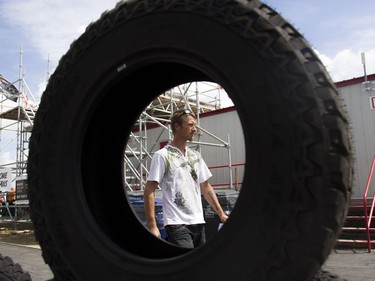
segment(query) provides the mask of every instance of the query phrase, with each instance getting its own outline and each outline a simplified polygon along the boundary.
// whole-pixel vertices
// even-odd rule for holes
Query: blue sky
[[[371,0],[356,0],[358,1],[347,0],[267,0],[266,3],[277,11],[285,18],[296,28],[300,31],[319,55],[332,77],[336,82],[364,75],[361,57],[361,53],[365,52],[367,74],[375,74],[375,1]]]
[[[39,99],[46,85],[47,72],[52,73],[56,67],[61,56],[67,52],[71,43],[83,33],[87,25],[100,17],[101,13],[114,7],[118,0],[0,0],[0,73],[12,83],[19,78],[20,51],[21,47],[23,52],[22,63],[26,82],[35,98]],[[363,66],[361,60],[361,53],[365,51],[366,59],[367,74],[375,74],[375,0],[265,0],[264,2],[276,10],[296,28],[302,33],[319,55],[334,81],[340,81],[356,77],[363,76]],[[11,156],[5,150],[1,150],[0,163]]]
[[[68,49],[71,42],[82,34],[89,23],[98,19],[103,11],[113,8],[118,0],[57,0],[53,1],[45,0],[0,0],[0,72],[8,81],[15,82],[19,76],[20,49],[22,48],[25,79],[33,94],[38,98],[43,92],[48,71],[48,60],[50,60],[48,72],[52,73],[56,67],[60,58]],[[339,81],[363,75],[363,67],[360,56],[361,52],[366,52],[367,74],[375,73],[375,2],[371,0],[303,0],[265,0],[264,2],[276,10],[303,34],[320,56],[335,81]]]
[[[57,0],[53,1],[47,0],[0,0],[0,72],[5,78],[11,82],[15,81],[19,78],[20,50],[22,47],[25,79],[33,94],[38,98],[42,93],[45,87],[48,70],[48,65],[51,74],[56,67],[60,58],[69,49],[69,45],[84,32],[86,26],[91,22],[97,20],[104,11],[113,8],[118,0]]]

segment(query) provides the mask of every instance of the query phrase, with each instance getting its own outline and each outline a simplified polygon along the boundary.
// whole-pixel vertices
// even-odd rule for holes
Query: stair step
[[[350,206],[348,209],[348,213],[353,212],[359,212],[363,214],[364,214],[365,210],[364,206],[362,205],[363,206],[357,205],[359,206]],[[371,209],[371,206],[367,206],[368,214]]]
[[[346,218],[346,220],[365,220],[365,216],[357,215],[348,215]]]
[[[343,226],[342,231],[346,231],[361,232],[366,232],[366,228],[364,227],[344,227]],[[369,231],[371,232],[375,232],[375,228],[370,228]]]
[[[339,244],[354,244],[367,245],[368,241],[366,240],[359,240],[343,239],[338,239],[337,242]],[[372,240],[370,241],[371,245],[375,245],[375,240]]]

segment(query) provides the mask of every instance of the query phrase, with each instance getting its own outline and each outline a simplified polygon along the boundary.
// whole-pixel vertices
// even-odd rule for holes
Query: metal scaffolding
[[[181,108],[185,108],[189,109],[195,113],[197,117],[197,125],[198,129],[197,140],[190,143],[189,146],[199,151],[203,145],[214,146],[224,148],[228,150],[229,165],[228,170],[230,182],[229,185],[232,186],[232,179],[231,158],[229,136],[227,141],[223,140],[201,127],[200,120],[200,114],[216,110],[222,108],[222,97],[227,95],[221,87],[221,86],[215,83],[207,82],[193,82],[180,85],[163,93],[151,102],[147,108],[142,112],[134,126],[128,140],[124,155],[124,180],[126,193],[144,189],[148,172],[148,168],[154,151],[159,148],[155,146],[162,140],[161,137],[167,133],[169,143],[172,139],[172,134],[169,122],[170,117],[174,111]],[[151,144],[148,143],[148,130],[154,126],[158,126],[164,129],[157,135],[157,141]],[[215,142],[210,143],[201,141],[201,136],[203,133],[210,136]]]
[[[22,49],[20,52],[19,79],[14,82],[10,82],[0,75],[0,153],[6,150],[10,153],[9,158],[0,164],[0,168],[11,168],[14,179],[21,176],[26,176],[27,161],[28,155],[28,145],[33,125],[33,121],[38,107],[38,103],[34,97],[24,78],[22,63]]]

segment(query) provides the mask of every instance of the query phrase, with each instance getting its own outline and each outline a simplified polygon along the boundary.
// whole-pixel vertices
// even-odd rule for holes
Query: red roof
[[[340,82],[335,82],[335,85],[339,88],[353,85],[358,84],[365,82],[365,77],[363,76],[361,77],[356,77],[348,80],[338,81]],[[371,74],[366,76],[368,81],[375,80],[375,74]]]

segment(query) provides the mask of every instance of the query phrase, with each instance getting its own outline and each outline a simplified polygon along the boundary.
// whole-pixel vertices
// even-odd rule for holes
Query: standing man
[[[163,217],[168,241],[179,246],[189,248],[194,248],[203,245],[206,241],[203,210],[201,194],[215,211],[223,224],[228,218],[221,207],[214,191],[208,180],[212,175],[199,152],[193,150],[186,146],[187,141],[192,141],[193,137],[196,132],[196,118],[193,112],[187,109],[181,109],[174,112],[171,118],[171,125],[173,136],[171,144],[166,146],[155,153],[152,160],[148,177],[144,192],[144,202],[147,225],[150,231],[157,237],[162,237],[157,226],[155,215],[155,190],[160,185],[163,195]]]

